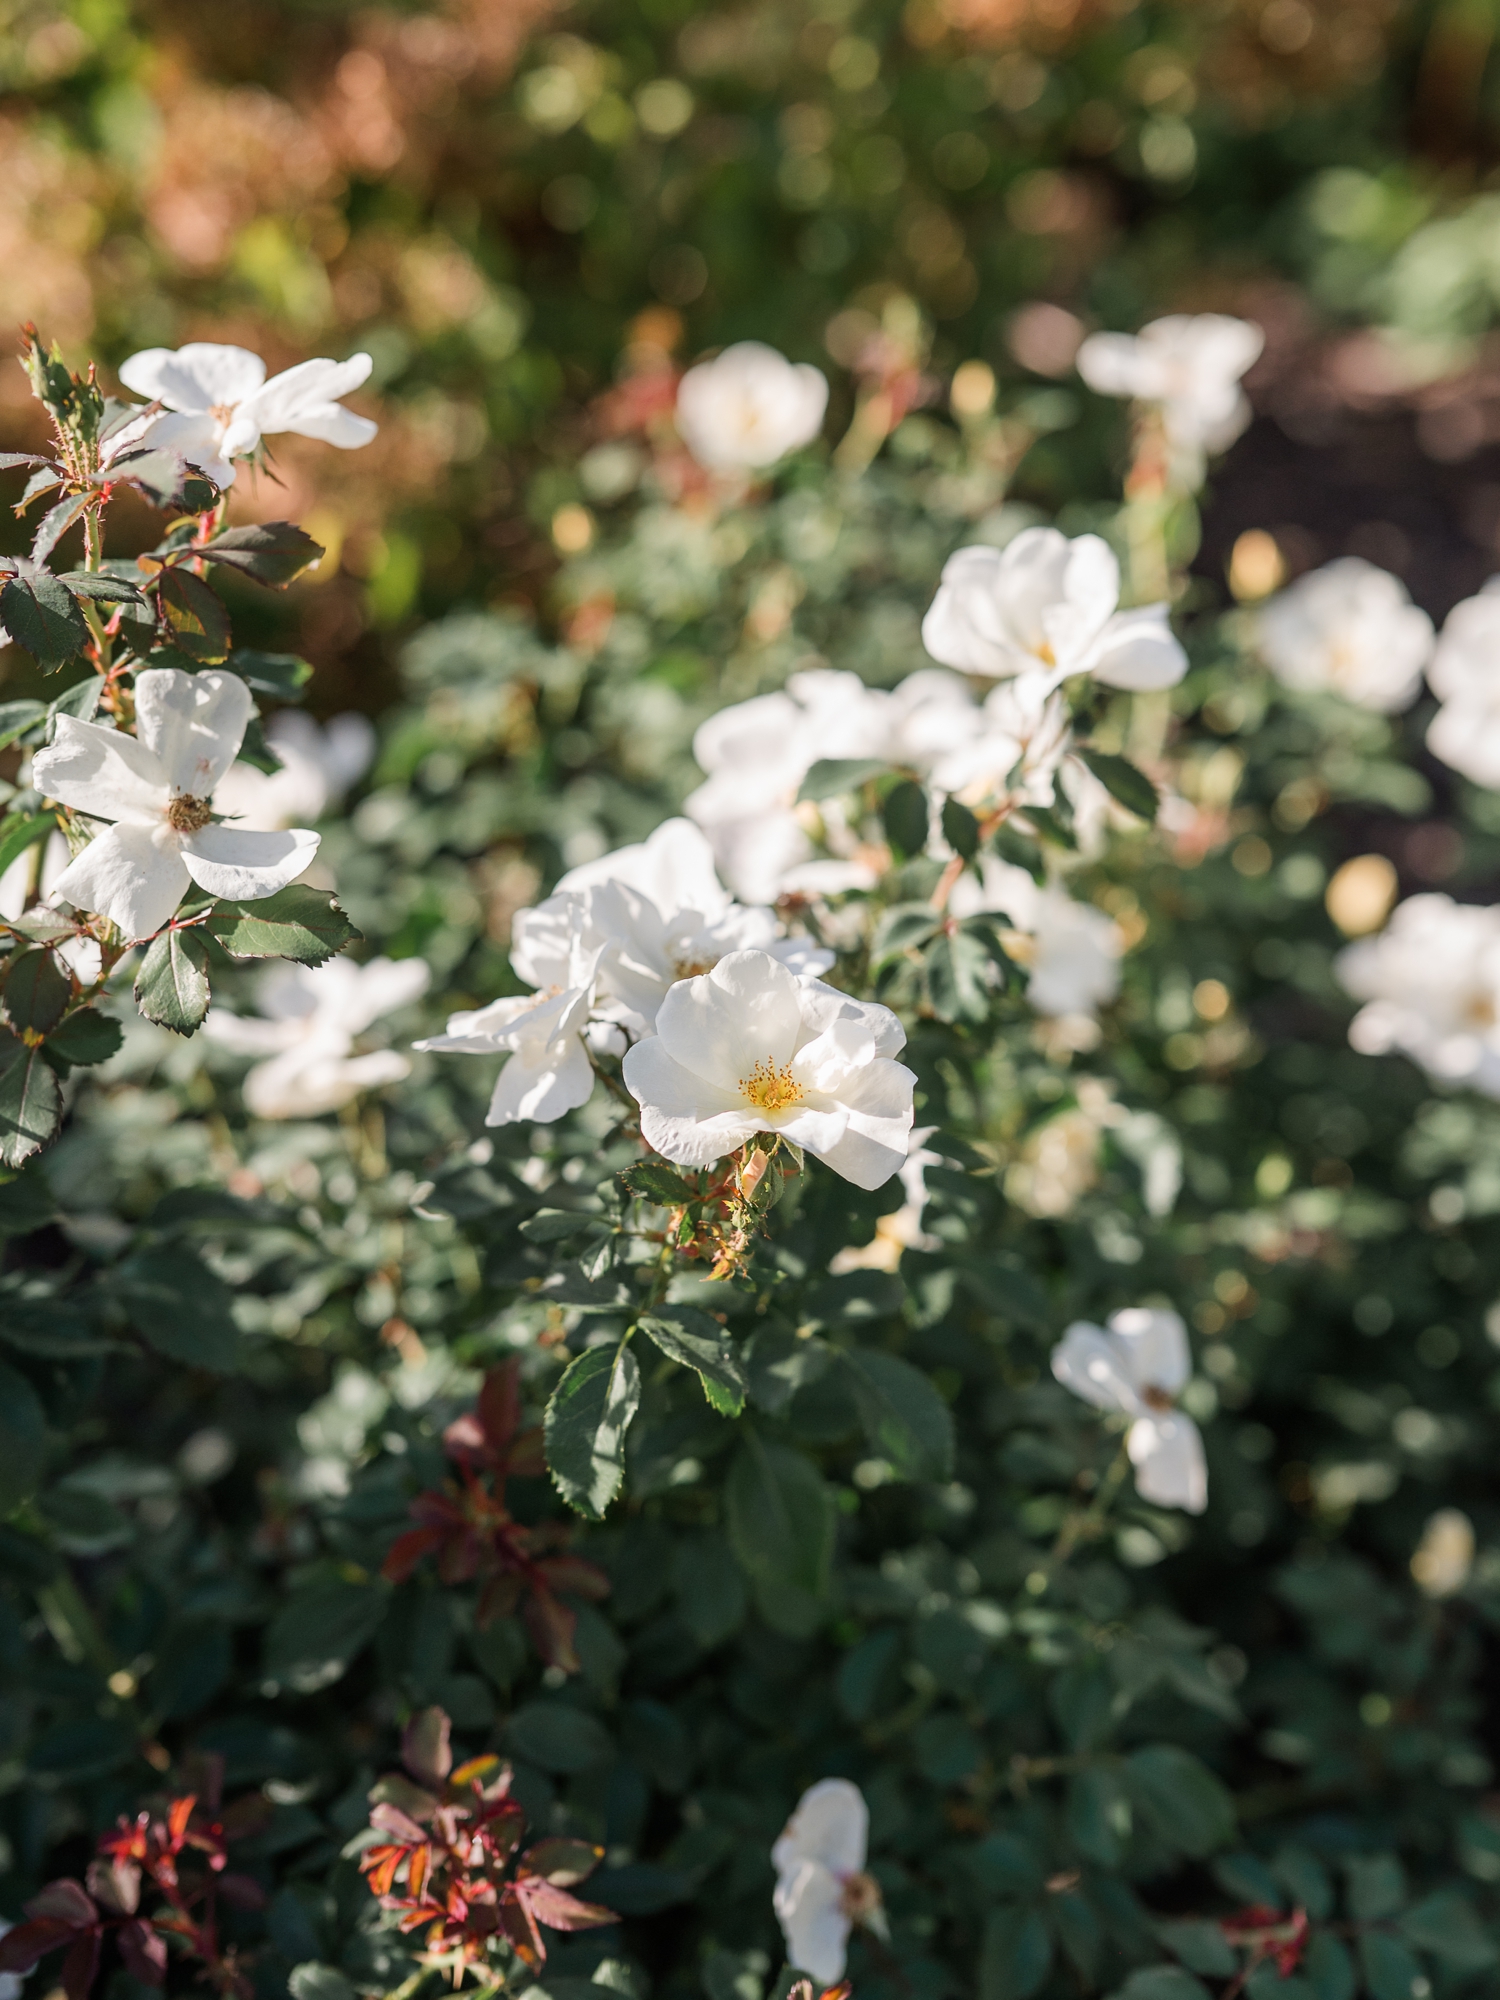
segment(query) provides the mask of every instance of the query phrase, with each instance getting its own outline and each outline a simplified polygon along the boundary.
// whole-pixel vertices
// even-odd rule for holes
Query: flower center
[[[1036,657],[1049,667],[1053,667],[1057,664],[1055,651],[1050,641],[1044,640],[1036,648]]]
[[[165,810],[165,816],[169,825],[178,833],[189,833],[198,831],[211,822],[212,814],[211,806],[208,800],[184,793],[177,793],[172,796]]]
[[[794,1080],[789,1066],[778,1067],[764,1059],[755,1065],[749,1075],[739,1080],[739,1087],[748,1101],[758,1109],[769,1114],[780,1112],[802,1101],[803,1091]]]
[[[718,962],[718,957],[700,958],[673,959],[674,977],[680,980],[704,975],[712,971]]]
[[[1463,1017],[1467,1025],[1477,1029],[1488,1030],[1496,1025],[1497,1015],[1495,1002],[1492,996],[1482,993],[1471,996],[1463,1010]]]
[[[852,1923],[861,1924],[880,1908],[882,1900],[879,1887],[872,1877],[862,1872],[855,1872],[844,1878],[842,1885],[841,1906],[843,1913]]]
[[[1143,1387],[1140,1392],[1141,1401],[1150,1409],[1160,1412],[1172,1411],[1175,1407],[1174,1399],[1162,1388],[1154,1384]]]
[[[223,403],[210,406],[209,415],[220,429],[227,429],[235,414],[237,408],[236,404]]]

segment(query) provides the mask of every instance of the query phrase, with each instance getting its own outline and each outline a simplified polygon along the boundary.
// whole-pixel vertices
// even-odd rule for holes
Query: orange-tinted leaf
[[[508,1884],[502,1892],[499,1909],[500,1926],[523,1961],[534,1969],[543,1965],[546,1959],[546,1948],[535,1920],[515,1886]]]
[[[500,1759],[491,1752],[470,1759],[452,1771],[450,1781],[451,1786],[458,1788],[466,1787],[489,1776],[500,1765]]]
[[[545,1556],[538,1566],[551,1589],[569,1592],[588,1601],[599,1601],[608,1596],[611,1588],[609,1578],[601,1568],[583,1557],[571,1554]]]
[[[171,1801],[167,1819],[169,1835],[174,1845],[180,1844],[184,1837],[195,1806],[197,1802],[196,1795],[191,1793]]]

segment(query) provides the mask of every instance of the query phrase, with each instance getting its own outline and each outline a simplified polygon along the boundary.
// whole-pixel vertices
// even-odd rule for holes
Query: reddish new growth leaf
[[[1237,1991],[1257,1966],[1268,1960],[1274,1963],[1280,1976],[1286,1979],[1296,1970],[1306,1949],[1309,1937],[1309,1921],[1305,1909],[1298,1908],[1288,1917],[1268,1906],[1254,1905],[1220,1921],[1220,1927],[1228,1943],[1249,1953],[1247,1964],[1231,1990]]]
[[[201,1966],[200,1977],[226,2000],[249,2000],[252,1985],[218,1937],[217,1900],[258,1909],[264,1894],[252,1878],[227,1872],[227,1843],[259,1830],[270,1810],[263,1799],[252,1797],[221,1814],[218,1807],[223,1760],[203,1759],[199,1793],[187,1793],[148,1807],[99,1842],[99,1855],[86,1870],[86,1886],[68,1877],[51,1883],[25,1905],[26,1918],[0,1939],[0,1972],[27,1974],[46,1954],[66,1946],[60,1980],[68,2000],[86,2000],[99,1969],[104,1939],[112,1932],[126,1971],[137,1981],[156,1988],[164,1985],[171,1937]],[[146,1881],[161,1893],[165,1905],[148,1918],[137,1913]]]
[[[492,1755],[474,1757],[453,1770],[449,1717],[436,1707],[416,1715],[404,1734],[402,1755],[407,1774],[388,1774],[372,1791],[371,1825],[380,1837],[361,1854],[360,1867],[383,1908],[396,1913],[401,1931],[427,1930],[422,1964],[445,1971],[457,1986],[467,1968],[486,1965],[494,1942],[504,1939],[530,1969],[544,1965],[547,1954],[542,1929],[579,1931],[618,1921],[615,1911],[582,1901],[570,1892],[597,1867],[603,1850],[573,1839],[545,1839],[518,1855],[525,1830],[525,1815],[509,1794],[511,1771]]]
[[[447,1585],[484,1580],[477,1616],[480,1626],[513,1612],[524,1596],[523,1618],[542,1660],[572,1674],[579,1667],[574,1641],[577,1614],[559,1598],[559,1591],[596,1601],[608,1593],[608,1580],[597,1566],[565,1550],[570,1531],[562,1522],[546,1521],[530,1527],[517,1522],[506,1507],[505,1490],[509,1477],[541,1477],[546,1469],[540,1427],[520,1428],[520,1362],[515,1358],[489,1371],[474,1412],[457,1419],[444,1434],[444,1445],[459,1475],[417,1496],[410,1511],[418,1525],[399,1536],[385,1559],[382,1572],[389,1581],[403,1583],[426,1556],[435,1556],[440,1580]]]
[[[853,1990],[851,1982],[846,1980],[828,1988],[816,1996],[816,2000],[849,2000]],[[804,1977],[793,1985],[788,1991],[787,2000],[814,2000],[814,1988],[811,1980]]]

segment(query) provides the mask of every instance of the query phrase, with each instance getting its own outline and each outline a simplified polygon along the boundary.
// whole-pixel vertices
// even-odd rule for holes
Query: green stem
[[[1073,1509],[1064,1521],[1041,1572],[1047,1584],[1068,1559],[1081,1540],[1092,1538],[1098,1531],[1129,1469],[1127,1445],[1123,1442],[1088,1508]]]

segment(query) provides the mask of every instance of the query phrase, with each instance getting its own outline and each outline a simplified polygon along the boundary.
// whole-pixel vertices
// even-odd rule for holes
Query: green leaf
[[[589,1519],[600,1520],[623,1484],[625,1435],[641,1400],[639,1368],[623,1340],[618,1346],[592,1347],[570,1364],[548,1403],[544,1423],[547,1464],[554,1484],[569,1505]]]
[[[1420,1962],[1407,1946],[1394,1937],[1381,1931],[1370,1930],[1362,1933],[1358,1942],[1359,1957],[1372,2000],[1422,2000],[1431,1989]]]
[[[29,650],[43,671],[54,671],[83,651],[89,640],[89,628],[72,595],[52,572],[23,557],[6,558],[12,573],[0,589],[0,622],[14,641]]]
[[[175,646],[194,660],[208,665],[224,661],[229,648],[230,624],[227,610],[216,592],[203,578],[178,565],[162,570],[156,581],[156,599]]]
[[[1407,1900],[1406,1876],[1401,1863],[1395,1854],[1387,1852],[1364,1857],[1351,1857],[1346,1864],[1348,1876],[1350,1913],[1358,1922],[1378,1921],[1391,1917],[1403,1908]]]
[[[788,1587],[818,1601],[826,1595],[834,1542],[834,1499],[814,1464],[801,1453],[778,1445],[767,1445],[751,1430],[733,1461],[726,1485],[727,1527],[736,1557],[754,1583]]]
[[[506,1729],[507,1746],[544,1770],[573,1774],[603,1763],[614,1755],[614,1745],[608,1732],[596,1717],[568,1703],[539,1700],[524,1704],[511,1718]]]
[[[856,759],[820,759],[811,766],[798,793],[798,801],[817,801],[854,790],[871,778],[878,776],[890,769],[888,760],[873,758]]]
[[[957,854],[966,862],[971,861],[978,852],[980,837],[979,823],[975,815],[957,799],[948,798],[943,805],[941,820],[944,837]]]
[[[81,517],[95,497],[90,491],[68,497],[54,505],[42,518],[35,531],[30,552],[31,559],[38,564],[45,563],[62,537]]]
[[[56,816],[50,812],[11,815],[0,822],[0,874],[7,870],[16,859],[36,842],[44,838],[58,826]]]
[[[149,1020],[187,1037],[201,1025],[210,1001],[207,946],[197,929],[172,927],[158,935],[149,945],[134,982],[133,995],[141,1013]]]
[[[1131,1795],[1163,1843],[1174,1850],[1200,1859],[1232,1838],[1236,1821],[1233,1799],[1221,1782],[1191,1753],[1175,1745],[1160,1744],[1137,1751],[1126,1760],[1126,1776]]]
[[[923,787],[914,780],[902,780],[887,794],[882,809],[882,819],[889,843],[901,857],[911,857],[922,852],[927,843],[930,821],[929,802]]]
[[[295,882],[270,897],[253,901],[221,901],[215,905],[206,927],[230,955],[244,958],[281,957],[312,966],[322,965],[348,943],[361,941],[361,933],[356,930],[333,895]]]
[[[200,515],[214,506],[219,496],[217,487],[201,470],[187,461],[180,452],[167,448],[145,448],[125,453],[114,459],[109,469],[111,480],[123,479],[138,486],[157,506]]]
[[[879,924],[872,945],[872,961],[878,963],[923,944],[941,927],[944,919],[926,903],[896,905],[889,910]]]
[[[311,664],[297,655],[236,648],[229,653],[225,664],[254,690],[288,702],[297,700],[313,672]]]
[[[111,1292],[123,1307],[132,1325],[151,1347],[166,1358],[219,1373],[235,1373],[242,1365],[242,1342],[232,1314],[232,1295],[228,1287],[191,1251],[179,1246],[140,1251],[115,1268],[111,1276]]]
[[[1105,787],[1114,799],[1132,813],[1151,824],[1155,822],[1159,805],[1159,792],[1148,776],[1125,757],[1081,746],[1077,752],[1081,759]]]
[[[539,1243],[561,1242],[607,1225],[602,1217],[595,1212],[549,1209],[543,1209],[522,1221],[519,1226],[521,1234],[531,1241]]]
[[[646,1161],[627,1169],[617,1176],[620,1183],[631,1193],[652,1201],[661,1206],[680,1206],[698,1199],[698,1188],[669,1167],[655,1161]]]
[[[69,1066],[86,1067],[104,1062],[117,1052],[123,1042],[123,1030],[120,1021],[102,1014],[95,1007],[82,1007],[71,1014],[46,1039],[45,1052],[51,1059],[59,1059]]]
[[[749,1609],[743,1575],[724,1536],[711,1530],[677,1539],[672,1556],[672,1583],[678,1613],[701,1647],[708,1649],[721,1643],[741,1627]]]
[[[0,1361],[0,1513],[7,1514],[34,1491],[41,1478],[45,1463],[46,1425],[42,1405],[28,1379],[12,1366]]]
[[[961,1020],[982,1021],[988,1016],[994,992],[989,975],[991,956],[980,941],[966,928],[940,933],[926,948],[923,961],[932,1008],[938,1019],[951,1023]]]
[[[59,965],[54,951],[33,945],[15,954],[8,962],[0,995],[0,1015],[17,1036],[44,1037],[60,1022],[72,996],[72,981]]]
[[[1069,1779],[1066,1800],[1066,1822],[1070,1838],[1084,1857],[1110,1869],[1118,1866],[1131,1831],[1132,1817],[1129,1801],[1114,1768],[1097,1765],[1085,1767]]]
[[[323,1563],[312,1577],[306,1578],[274,1618],[267,1633],[263,1657],[263,1675],[297,1693],[314,1693],[335,1683],[375,1634],[390,1601],[388,1589],[372,1581],[355,1581],[342,1574],[332,1563]]]
[[[1110,2000],[1210,2000],[1209,1989],[1190,1972],[1177,1965],[1165,1963],[1137,1969],[1110,1998]]]
[[[210,563],[228,566],[267,585],[283,586],[323,557],[324,548],[303,530],[289,522],[275,521],[232,528],[214,537],[198,551]]]
[[[1456,1889],[1446,1889],[1428,1896],[1401,1915],[1398,1928],[1410,1943],[1430,1951],[1461,1972],[1480,1971],[1494,1964],[1500,1954],[1470,1900]]]
[[[746,1375],[734,1346],[711,1316],[690,1307],[663,1308],[658,1316],[642,1316],[639,1323],[642,1332],[667,1356],[697,1373],[710,1406],[726,1416],[738,1416],[743,1408],[747,1392]]]
[[[307,1961],[293,1967],[287,1978],[287,1985],[293,2000],[358,2000],[357,1990],[337,1967],[315,1961]]]
[[[900,1477],[915,1481],[945,1481],[952,1476],[954,1453],[954,1426],[948,1407],[923,1373],[898,1356],[876,1349],[855,1348],[842,1354],[854,1380],[855,1399],[870,1450],[888,1462]]]
[[[7,747],[43,720],[47,713],[47,705],[36,700],[24,699],[0,703],[0,749]]]
[[[0,1165],[16,1169],[54,1139],[61,1125],[61,1096],[58,1078],[43,1057],[40,1048],[27,1046],[6,1031],[0,1031]]]
[[[101,677],[90,673],[66,688],[48,706],[48,718],[67,715],[83,721],[91,720],[96,713],[104,684]]]
[[[978,2000],[1029,2000],[1045,1982],[1052,1961],[1052,1944],[1048,1930],[1038,1910],[1012,1905],[993,1909],[986,1920],[978,1970]]]
[[[149,603],[142,589],[127,577],[116,572],[105,571],[75,571],[64,573],[60,580],[75,597],[115,604],[145,606]]]
[[[1317,1930],[1313,1936],[1303,1961],[1303,1971],[1318,2000],[1353,2000],[1357,1985],[1354,1965],[1349,1951],[1341,1941],[1325,1930]]]
[[[1194,1973],[1217,1977],[1230,1977],[1237,1971],[1237,1958],[1220,1925],[1208,1919],[1186,1919],[1160,1922],[1155,1927],[1163,1944]]]

